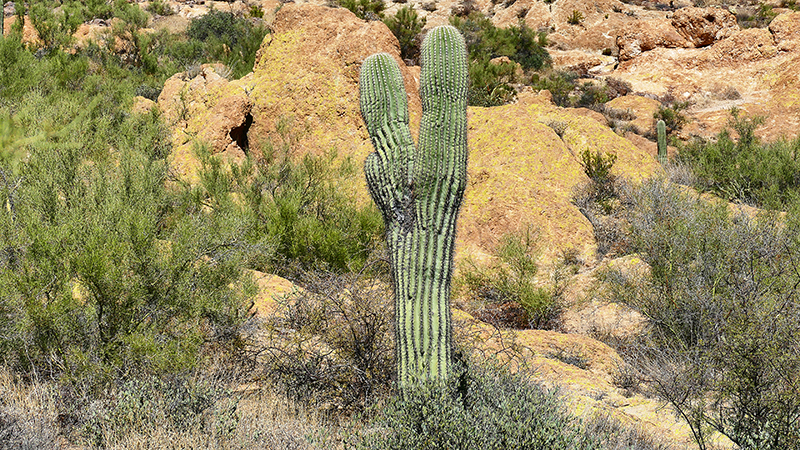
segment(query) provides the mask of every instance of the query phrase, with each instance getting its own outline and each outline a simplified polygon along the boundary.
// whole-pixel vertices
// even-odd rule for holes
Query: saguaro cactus
[[[393,58],[386,53],[372,55],[363,62],[360,79],[360,99],[361,111],[375,150],[366,158],[365,171],[370,194],[382,213],[385,224],[394,281],[396,339],[399,386],[403,389],[415,383],[448,378],[451,369],[452,349],[451,311],[449,303],[456,221],[466,184],[467,150],[467,64],[465,43],[459,32],[451,26],[440,26],[429,32],[421,48],[421,96],[423,111],[418,146],[414,144],[410,131],[407,101],[402,76]]]
[[[662,120],[658,120],[656,127],[657,129],[657,136],[658,158],[660,164],[665,165],[667,162],[667,152],[666,129],[666,123]]]

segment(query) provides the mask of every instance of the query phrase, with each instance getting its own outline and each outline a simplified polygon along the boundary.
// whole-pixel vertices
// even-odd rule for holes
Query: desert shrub
[[[539,90],[548,90],[551,94],[555,104],[563,107],[567,107],[571,106],[571,94],[575,88],[574,80],[578,77],[576,74],[565,72],[553,72],[545,76],[534,75],[532,82],[533,87]]]
[[[234,78],[239,78],[251,71],[255,62],[255,55],[268,31],[263,25],[253,26],[246,18],[239,18],[228,12],[213,10],[205,15],[191,22],[187,31],[189,38],[204,44],[204,56],[210,60],[215,60],[223,63],[232,70]]]
[[[516,79],[516,64],[512,62],[492,62],[488,60],[471,61],[468,68],[469,74],[468,96],[470,105],[474,106],[489,107],[502,105],[512,101],[516,94],[516,90],[511,85]]]
[[[520,64],[523,70],[538,70],[550,64],[550,57],[544,47],[546,43],[546,36],[530,29],[524,23],[504,29],[496,28],[490,20],[477,11],[465,17],[452,16],[449,22],[463,34],[467,45],[470,79],[469,89],[470,95],[469,104],[475,106],[494,106],[512,101],[515,91],[511,84],[518,82],[515,63]],[[489,60],[503,56],[508,57],[513,63],[492,64]]]
[[[668,136],[673,134],[680,130],[687,121],[686,117],[681,111],[685,110],[688,106],[688,102],[679,102],[675,101],[667,104],[668,105],[661,105],[656,113],[654,113],[654,123],[661,119],[665,122],[667,134]]]
[[[469,364],[445,385],[422,385],[390,400],[369,426],[362,431],[355,441],[355,448],[366,450],[459,448],[457,449],[484,449],[599,450],[668,449],[668,445],[660,442],[640,429],[624,425],[608,416],[595,416],[584,422],[569,414],[562,399],[556,393],[541,386],[525,373],[510,374],[488,365]]]
[[[151,1],[147,8],[148,11],[154,14],[162,16],[167,16],[175,14],[175,11],[166,3],[162,0],[151,0]]]
[[[286,300],[266,322],[270,338],[262,340],[260,349],[264,380],[273,384],[292,400],[336,413],[360,411],[386,397],[391,388],[395,375],[394,337],[392,332],[393,310],[391,302],[391,287],[387,283],[357,275],[322,274],[308,281],[303,291],[288,296]]]
[[[348,158],[340,158],[334,153],[322,156],[306,155],[294,160],[290,154],[296,136],[287,121],[281,121],[279,142],[274,145],[269,141],[262,146],[260,156],[250,155],[244,162],[225,165],[219,159],[202,152],[201,184],[193,188],[190,202],[197,208],[209,209],[213,217],[226,221],[241,222],[247,231],[243,236],[243,243],[250,249],[247,264],[251,268],[278,274],[297,280],[308,270],[321,270],[338,272],[357,271],[363,267],[369,255],[382,238],[383,224],[380,214],[373,204],[357,200],[350,187],[357,173],[353,162]]]
[[[165,373],[195,366],[204,344],[236,345],[236,329],[243,319],[246,307],[236,253],[230,247],[236,236],[227,236],[201,214],[175,216],[170,213],[174,201],[165,187],[166,171],[164,133],[155,116],[131,118],[117,126],[112,144],[117,148],[114,159],[89,155],[81,144],[57,134],[29,149],[29,157],[21,166],[13,189],[3,189],[2,202],[13,206],[2,211],[3,249],[14,257],[4,259],[0,280],[4,309],[12,311],[0,347],[3,357],[22,373],[70,379],[84,378],[101,382],[129,373]]]
[[[546,36],[531,29],[522,22],[518,25],[513,25],[506,29],[501,29],[494,26],[490,20],[477,11],[464,18],[456,17],[450,17],[450,23],[460,31],[466,40],[469,60],[479,60],[505,56],[521,65],[524,70],[538,70],[550,65],[550,58],[545,48],[547,43]]]
[[[576,420],[568,415],[558,397],[522,375],[509,375],[470,367],[446,385],[420,386],[389,403],[376,423],[375,430],[366,430],[363,440],[357,447],[363,449],[432,449],[449,448],[472,449],[504,449],[511,448],[544,449],[590,448],[579,443],[590,442],[592,438],[581,434]]]
[[[386,7],[383,0],[337,0],[338,4],[354,13],[359,19],[366,20],[382,20],[384,11]]]
[[[612,172],[614,162],[616,161],[616,155],[612,153],[604,154],[599,151],[592,152],[590,149],[586,149],[581,152],[581,164],[585,173],[590,180],[590,188],[592,192],[592,197],[598,201],[606,201],[616,196],[615,183],[616,177]]]
[[[728,125],[739,137],[735,141],[729,130],[722,131],[713,142],[697,139],[680,148],[679,160],[691,167],[697,178],[696,186],[704,190],[709,190],[729,200],[755,204],[764,207],[783,209],[795,202],[800,196],[800,163],[797,158],[800,147],[800,139],[782,140],[767,144],[761,142],[755,135],[755,130],[764,120],[759,117],[749,118],[740,116],[738,110],[733,110]]]
[[[415,9],[409,6],[406,6],[399,9],[395,15],[384,19],[384,22],[387,26],[397,38],[400,44],[401,54],[401,58],[416,61],[419,57],[421,41],[419,35],[426,23],[426,17],[420,19]]]
[[[238,425],[237,404],[239,399],[224,387],[224,383],[187,373],[168,377],[148,377],[127,379],[101,397],[83,406],[81,411],[69,411],[75,415],[78,438],[94,448],[108,448],[124,440],[127,435],[147,435],[158,429],[179,435],[189,430],[205,428],[216,440],[223,441],[222,436],[226,431],[232,433]]]
[[[104,77],[87,69],[86,57],[55,51],[36,59],[13,38],[0,40],[0,57],[13,65],[0,69],[0,115],[12,131],[3,147],[0,201],[5,206],[0,212],[0,273],[1,309],[8,312],[0,323],[0,358],[23,375],[73,380],[82,377],[102,384],[126,373],[168,372],[195,366],[206,343],[235,344],[236,330],[246,307],[236,252],[224,245],[234,239],[235,229],[217,229],[200,213],[175,216],[174,209],[180,198],[167,188],[169,137],[157,114],[131,115],[128,110],[134,86],[122,77]],[[17,81],[9,74],[17,70]]]
[[[497,262],[487,267],[479,267],[473,263],[469,263],[463,269],[459,282],[482,303],[498,305],[514,301],[524,309],[526,325],[538,329],[552,327],[560,311],[558,285],[547,288],[537,285],[534,279],[538,271],[535,255],[535,235],[529,230],[523,233],[503,235],[497,251]],[[490,317],[486,317],[490,321],[495,321]],[[509,325],[502,323],[497,323],[497,325]]]
[[[690,426],[700,448],[709,448],[708,431],[714,430],[725,435],[742,448],[792,448],[799,433],[800,393],[795,382],[800,376],[800,309],[798,305],[800,278],[794,267],[800,253],[797,217],[780,219],[775,215],[750,216],[732,215],[724,204],[709,203],[660,181],[651,181],[632,191],[632,205],[628,214],[634,248],[651,267],[650,276],[632,283],[618,272],[606,279],[615,286],[613,297],[627,303],[649,317],[650,331],[627,350],[630,363],[644,374],[654,392],[673,405]]]

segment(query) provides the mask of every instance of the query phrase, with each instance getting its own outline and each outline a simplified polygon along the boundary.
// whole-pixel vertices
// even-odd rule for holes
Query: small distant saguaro
[[[441,26],[431,30],[423,42],[421,52],[421,97],[423,109],[418,146],[414,143],[409,127],[409,114],[403,80],[398,66],[390,55],[383,53],[372,55],[365,60],[360,74],[360,107],[375,151],[366,158],[365,171],[370,194],[382,213],[385,223],[394,283],[398,381],[401,391],[415,383],[447,379],[452,369],[452,333],[450,297],[456,222],[466,184],[467,162],[467,59],[464,39],[453,26]]]

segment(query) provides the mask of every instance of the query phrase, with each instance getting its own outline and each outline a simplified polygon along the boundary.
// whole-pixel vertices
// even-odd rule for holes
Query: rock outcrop
[[[720,8],[702,8],[688,7],[677,10],[672,17],[671,24],[680,35],[695,47],[702,47],[710,45],[719,40],[729,37],[739,30],[736,18],[731,12]]]

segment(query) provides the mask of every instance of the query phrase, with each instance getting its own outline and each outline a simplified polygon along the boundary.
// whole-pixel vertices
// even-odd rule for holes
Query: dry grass
[[[59,429],[57,413],[57,390],[50,384],[35,383],[27,384],[17,379],[6,370],[0,368],[0,449],[58,449],[66,447],[64,439],[59,434]]]

